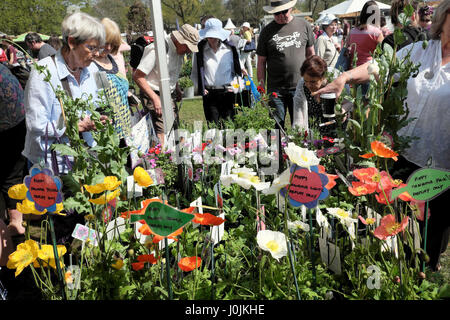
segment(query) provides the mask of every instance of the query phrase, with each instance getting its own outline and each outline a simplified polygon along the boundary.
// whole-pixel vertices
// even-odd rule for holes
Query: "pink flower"
[[[381,240],[385,240],[388,238],[386,237],[394,236],[405,229],[408,223],[409,219],[409,217],[405,217],[400,223],[396,222],[395,219],[394,215],[390,214],[385,216],[381,219],[381,221],[380,226],[376,228],[374,232],[375,237],[379,238]]]

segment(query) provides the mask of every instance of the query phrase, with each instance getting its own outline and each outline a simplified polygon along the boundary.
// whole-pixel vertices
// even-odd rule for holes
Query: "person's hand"
[[[107,115],[101,115],[100,118],[101,123],[104,125],[107,124],[105,123],[110,121]]]
[[[243,75],[244,76],[248,76],[248,73],[246,69],[245,68],[241,70],[241,71]]]
[[[159,99],[156,100],[158,101],[154,101],[154,108],[157,115],[160,116],[162,115],[162,111],[161,100]]]
[[[311,93],[312,96],[319,96],[324,93],[334,93],[336,94],[336,98],[338,98],[342,92],[347,81],[347,76],[345,72],[342,74],[332,82],[328,84],[324,87],[316,91]]]
[[[80,120],[78,123],[78,131],[81,132],[85,132],[93,130],[96,128],[95,125],[94,120],[93,122],[90,118],[90,116],[85,116],[85,118]]]
[[[205,96],[208,95],[209,91],[208,93],[208,90],[204,89],[204,94]]]

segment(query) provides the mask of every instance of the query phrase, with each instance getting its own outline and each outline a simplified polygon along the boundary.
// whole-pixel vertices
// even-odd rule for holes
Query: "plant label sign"
[[[421,201],[427,201],[431,200],[447,190],[450,186],[450,171],[440,169],[428,168],[423,168],[412,173],[408,179],[406,187],[396,189],[392,191],[392,198],[394,199],[402,193],[407,191],[413,199]]]
[[[289,202],[296,207],[303,205],[310,209],[316,206],[318,201],[328,197],[328,190],[324,187],[328,182],[328,177],[324,174],[318,173],[318,166],[311,166],[310,171],[306,168],[300,167],[294,165],[291,170],[291,183],[289,187],[289,194],[288,192]],[[286,191],[282,192],[283,195]]]
[[[42,168],[38,165],[32,167],[30,171],[31,175],[24,177],[24,183],[28,189],[27,196],[28,200],[34,202],[37,210],[42,211],[45,209],[50,212],[56,211],[56,204],[62,202],[62,196],[61,192],[62,187],[62,183],[59,177],[54,176],[51,170],[47,168]]]
[[[160,202],[151,202],[147,207],[145,211],[144,215],[131,214],[131,221],[132,223],[143,219],[147,224],[150,228],[152,232],[163,237],[167,237],[169,235],[182,227],[193,219],[194,215],[182,212]]]

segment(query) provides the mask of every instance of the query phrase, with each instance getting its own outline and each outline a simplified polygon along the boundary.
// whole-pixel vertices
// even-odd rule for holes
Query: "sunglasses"
[[[281,15],[281,14],[285,15],[289,10],[288,8],[287,10],[285,10],[278,12],[274,13],[275,16]]]

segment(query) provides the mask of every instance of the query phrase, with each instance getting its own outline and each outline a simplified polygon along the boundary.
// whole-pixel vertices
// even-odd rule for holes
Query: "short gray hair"
[[[442,29],[447,17],[447,14],[450,13],[450,1],[442,1],[436,9],[435,9],[432,20],[432,24],[430,32],[431,39],[436,39],[436,40],[440,39],[440,35],[442,31]]]
[[[85,13],[81,12],[77,12],[68,16],[63,20],[62,25],[62,36],[64,45],[67,45],[67,40],[69,36],[74,37],[77,43],[81,43],[86,41],[90,39],[94,39],[99,41],[99,45],[102,46],[105,44],[105,38],[106,38],[104,26],[101,24],[100,20]]]

